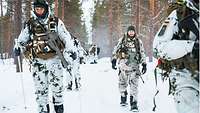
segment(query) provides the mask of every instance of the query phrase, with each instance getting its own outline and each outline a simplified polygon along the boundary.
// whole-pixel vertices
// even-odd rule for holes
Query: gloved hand
[[[84,57],[80,57],[79,62],[81,64],[85,63],[84,62],[83,59],[84,61]]]
[[[192,52],[193,58],[198,59],[199,57],[199,42],[198,42],[194,44]]]
[[[74,60],[78,59],[77,58],[77,53],[75,52],[70,52],[70,57]]]
[[[15,56],[20,56],[21,52],[20,48],[18,47],[16,48],[14,48],[14,52]]]
[[[146,63],[142,63],[142,74],[145,74],[147,70],[147,66],[146,68],[147,64]]]
[[[112,68],[116,70],[117,69],[116,66],[116,62],[117,60],[116,59],[112,59],[111,64],[112,62]]]

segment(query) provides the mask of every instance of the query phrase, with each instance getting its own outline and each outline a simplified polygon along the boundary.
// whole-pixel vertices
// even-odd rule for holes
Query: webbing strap
[[[156,97],[159,92],[158,88],[153,98],[153,102],[154,106],[152,111],[154,111],[155,113],[156,106],[157,108],[156,103]],[[157,87],[157,83],[158,85],[157,80],[157,66],[154,70],[155,80],[156,87]]]

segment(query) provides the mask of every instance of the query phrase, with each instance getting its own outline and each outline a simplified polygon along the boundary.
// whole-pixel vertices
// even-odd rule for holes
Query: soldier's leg
[[[71,71],[71,75],[69,72],[66,72],[66,76],[67,86],[66,88],[69,90],[72,90],[73,80],[73,75],[74,75]]]
[[[126,103],[127,99],[127,93],[128,95],[127,91],[128,81],[128,75],[124,72],[126,71],[121,71],[120,69],[118,76],[119,74],[119,89],[121,96],[121,100],[120,104],[124,105],[128,104]]]
[[[131,110],[135,110],[133,109],[138,110],[138,105],[137,107],[138,99],[138,87],[139,73],[136,71],[132,71],[134,72],[130,73],[130,77],[129,81],[130,87],[130,100]]]
[[[52,68],[53,67],[51,71],[50,72],[50,77],[49,81],[51,85],[51,87],[53,98],[54,110],[55,108],[56,113],[62,113],[64,112],[63,99],[63,90],[64,92],[63,83],[63,70],[61,64],[57,63],[59,64],[54,63],[56,64],[52,64]]]
[[[179,71],[172,71],[170,78],[171,84],[174,90],[174,97],[175,103],[178,113],[198,113],[199,109],[199,84],[195,78],[193,78],[190,72],[186,70],[181,70]]]
[[[95,56],[94,54],[94,63],[97,64],[98,57],[97,53]]]
[[[49,113],[47,112],[48,110],[48,90],[49,86],[48,81],[48,71],[47,71],[45,66],[41,64],[38,63],[34,65],[33,68],[33,78],[35,87],[36,101],[38,105],[38,112],[41,113]]]
[[[74,67],[73,66],[71,70],[68,71],[68,70],[63,70],[66,71],[66,74],[65,75],[66,75],[66,84],[67,86],[66,86],[67,90],[72,90],[72,86],[73,86],[73,76],[74,76],[73,69]],[[69,72],[70,71],[70,73]],[[71,73],[71,74],[70,74]]]
[[[75,83],[76,89],[79,89],[81,86],[80,79],[81,81],[80,68],[80,64],[76,63],[75,68],[74,66],[74,71],[73,71],[75,79]]]
[[[176,106],[178,113],[200,113],[198,112],[199,110],[199,92],[197,90],[190,88],[184,88],[178,92],[175,93],[174,97]]]

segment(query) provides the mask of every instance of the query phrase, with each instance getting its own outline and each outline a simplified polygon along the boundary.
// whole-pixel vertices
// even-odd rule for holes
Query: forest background
[[[143,41],[147,56],[149,57],[149,61],[152,61],[152,55],[153,57],[152,48],[152,43],[155,35],[167,15],[168,0],[47,0],[52,12],[62,20],[66,26],[69,32],[70,32],[79,39],[83,47],[87,50],[92,43],[97,45],[101,49],[99,57],[111,57],[114,46],[117,44],[119,38],[121,38],[129,25],[134,25],[136,28],[137,36]],[[24,26],[24,22],[28,20],[30,16],[31,4],[32,0],[0,0],[0,58],[9,58],[13,57],[13,53],[14,39],[18,37],[21,31]],[[83,16],[85,12],[82,7],[83,3],[89,1],[94,3],[93,9],[90,7],[88,11],[90,15],[84,18]],[[88,31],[86,19],[93,18],[89,21],[91,25],[91,31]],[[93,12],[89,10],[94,10]]]

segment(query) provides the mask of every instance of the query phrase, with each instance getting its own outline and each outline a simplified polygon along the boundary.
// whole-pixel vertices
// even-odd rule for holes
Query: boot
[[[126,90],[124,93],[124,95],[121,95],[121,100],[120,105],[122,106],[126,106],[127,104],[126,100],[127,102],[127,94],[128,94]]]
[[[94,64],[97,64],[97,62],[98,61],[94,60]]]
[[[50,113],[50,109],[49,104],[46,105],[47,111],[47,113]]]
[[[50,113],[50,109],[49,104],[46,105],[47,111],[38,112],[41,113]]]
[[[78,81],[81,79],[78,80],[76,77],[75,81],[75,85],[77,90],[81,89],[80,88],[80,83]]]
[[[137,112],[138,110],[137,101],[133,101],[133,96],[130,96],[130,101],[131,111]]]
[[[52,98],[53,104],[55,104],[55,97],[53,95]]]
[[[67,90],[72,90],[72,82],[71,80],[69,84],[68,82]]]
[[[58,113],[64,113],[64,108],[63,104],[59,105],[54,105],[55,112]]]

